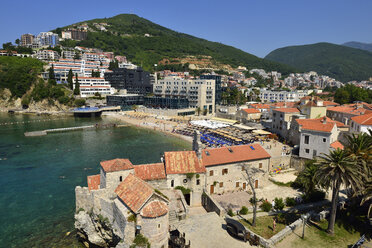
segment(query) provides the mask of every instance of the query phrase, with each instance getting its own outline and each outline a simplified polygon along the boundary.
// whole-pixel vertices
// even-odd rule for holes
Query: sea
[[[94,124],[102,124],[115,123],[112,118],[78,118],[62,116],[43,116],[0,113],[0,247],[83,247],[76,239],[74,227],[75,197],[74,191],[76,186],[87,186],[87,175],[99,174],[99,162],[116,158],[128,158],[134,164],[160,162],[160,158],[164,151],[190,150],[191,145],[185,141],[178,138],[150,130],[129,126],[117,128],[97,129],[56,133],[35,137],[24,137],[25,132],[56,128],[79,126]]]

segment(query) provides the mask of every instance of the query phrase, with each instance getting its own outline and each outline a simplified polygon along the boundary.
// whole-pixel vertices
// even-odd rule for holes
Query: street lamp
[[[305,229],[306,219],[307,221],[308,215],[307,214],[303,214],[302,216],[301,214],[301,218],[303,221],[303,226],[302,239],[304,239]]]

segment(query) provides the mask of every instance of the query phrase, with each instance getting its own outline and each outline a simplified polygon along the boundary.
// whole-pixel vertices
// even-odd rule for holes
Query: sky
[[[0,20],[0,44],[15,40],[25,33],[35,34],[89,19],[109,17],[124,13],[136,14],[151,21],[168,28],[212,41],[220,42],[240,49],[260,57],[264,57],[270,52],[278,48],[293,45],[300,45],[321,42],[328,42],[338,44],[350,41],[356,41],[372,43],[372,0],[366,0],[229,0],[191,0],[187,1],[171,0],[99,0],[73,0],[54,1],[38,0],[20,0],[16,1],[2,0],[0,6],[1,11]]]

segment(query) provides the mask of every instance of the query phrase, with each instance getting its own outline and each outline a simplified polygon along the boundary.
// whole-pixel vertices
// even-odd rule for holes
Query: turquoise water
[[[55,133],[37,137],[25,137],[24,132],[51,128],[77,126],[98,123],[108,123],[107,119],[79,119],[71,117],[46,117],[26,115],[10,115],[0,112],[0,123],[25,121],[29,123],[10,125],[0,125],[0,247],[80,247],[73,234],[66,236],[66,232],[74,231],[73,222],[75,200],[74,191],[75,186],[79,185],[86,186],[86,176],[99,173],[99,161],[117,158],[128,158],[135,164],[160,161],[161,154],[165,151],[190,149],[190,145],[179,139],[151,131],[132,127],[127,127],[96,130],[75,131],[62,133]],[[51,118],[64,118],[56,120],[44,121]]]

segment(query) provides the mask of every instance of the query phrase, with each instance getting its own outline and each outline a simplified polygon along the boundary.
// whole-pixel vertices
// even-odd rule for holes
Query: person
[[[275,201],[273,199],[272,201],[272,209],[274,210],[275,205]]]
[[[276,226],[276,220],[274,216],[273,221],[273,232],[275,232]]]

